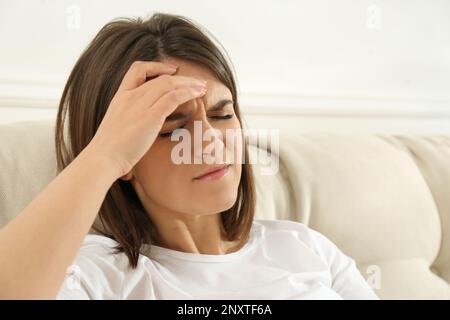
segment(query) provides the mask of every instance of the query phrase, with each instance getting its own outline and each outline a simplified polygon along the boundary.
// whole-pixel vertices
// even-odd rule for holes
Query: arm
[[[115,180],[129,174],[135,165],[153,144],[167,117],[180,105],[205,94],[205,82],[195,78],[169,75],[177,70],[163,63],[151,61],[135,61],[125,75],[96,133],[85,149],[14,219],[0,231],[0,299],[31,298],[54,299],[63,281],[68,267],[73,261],[101,206],[107,192]],[[147,82],[149,76],[163,75]]]
[[[111,161],[94,152],[87,147],[13,220],[0,231],[0,299],[36,298],[41,299],[54,299],[65,276],[66,270],[73,261],[82,242],[89,230],[112,183],[118,178],[116,169]]]

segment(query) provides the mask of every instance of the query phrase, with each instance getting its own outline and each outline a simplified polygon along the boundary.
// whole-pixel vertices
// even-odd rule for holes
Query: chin
[[[197,212],[204,212],[205,214],[218,213],[225,211],[231,208],[235,203],[237,198],[237,194],[231,194],[229,192],[225,198],[224,194],[218,195],[206,195],[198,202],[201,206]]]

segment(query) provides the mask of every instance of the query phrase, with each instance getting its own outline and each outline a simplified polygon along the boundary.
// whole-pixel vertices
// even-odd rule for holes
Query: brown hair
[[[120,83],[127,70],[134,61],[161,61],[169,57],[180,58],[199,63],[209,68],[216,76],[232,93],[235,113],[242,125],[235,81],[230,65],[225,56],[213,42],[214,38],[209,32],[183,16],[157,13],[148,19],[134,18],[121,18],[115,19],[105,25],[94,38],[78,59],[65,85],[59,105],[56,122],[55,141],[58,172],[62,171],[89,143],[95,134]],[[95,232],[116,240],[119,244],[116,252],[125,252],[133,269],[137,266],[140,250],[143,243],[157,243],[159,238],[156,229],[130,182],[118,178],[108,191],[92,229]],[[252,172],[248,156],[247,144],[244,142],[244,161],[237,199],[233,207],[221,214],[222,225],[230,241],[241,239],[241,244],[248,239],[254,215],[255,203],[255,191]],[[68,144],[64,141],[65,131],[65,121],[67,110],[69,114],[67,125],[67,134]]]

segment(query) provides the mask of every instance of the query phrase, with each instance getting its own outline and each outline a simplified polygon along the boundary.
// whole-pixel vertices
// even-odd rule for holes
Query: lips
[[[230,164],[225,164],[223,165],[217,166],[207,170],[194,178],[194,180],[213,180],[221,178],[224,175],[228,172]]]

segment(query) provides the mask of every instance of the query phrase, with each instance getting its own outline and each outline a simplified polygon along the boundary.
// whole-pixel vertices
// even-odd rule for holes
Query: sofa
[[[376,294],[382,299],[450,299],[450,135],[440,134],[381,134],[369,133],[361,134],[318,132],[302,132],[291,130],[279,130],[279,141],[277,145],[269,144],[268,149],[248,138],[250,152],[252,157],[261,152],[278,160],[278,170],[272,174],[267,174],[270,164],[259,162],[253,164],[257,194],[256,219],[287,219],[301,222],[325,235],[346,254],[354,258],[361,273],[372,286]],[[56,162],[53,143],[54,121],[50,120],[24,121],[0,125],[0,228],[23,209],[56,175]]]

